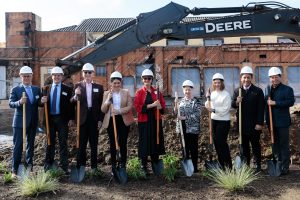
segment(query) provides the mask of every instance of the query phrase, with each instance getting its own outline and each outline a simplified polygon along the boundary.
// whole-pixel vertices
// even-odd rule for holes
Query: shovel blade
[[[194,171],[194,167],[191,159],[183,159],[185,160],[181,161],[181,166],[183,171],[186,176],[190,177],[192,176]]]
[[[220,168],[219,162],[216,160],[206,160],[205,162],[205,166],[206,170],[210,170],[218,168]]]
[[[152,162],[152,169],[155,175],[158,176],[161,174],[164,168],[163,162],[160,158],[157,162]]]
[[[120,167],[117,171],[120,185],[121,184],[126,184],[128,180],[126,169],[123,167],[121,169]]]
[[[268,160],[267,163],[267,169],[268,173],[270,176],[274,176],[277,177],[281,175],[281,162],[276,160]]]
[[[242,160],[240,156],[236,156],[235,160],[234,161],[234,166],[236,170],[237,168],[237,170],[241,168],[242,164]]]
[[[79,168],[75,166],[71,168],[71,173],[70,177],[72,181],[73,182],[78,183],[82,182],[83,178],[84,180],[85,174],[85,166],[80,166]]]
[[[22,181],[24,178],[29,176],[30,170],[26,168],[23,164],[20,164],[17,171],[17,177]]]

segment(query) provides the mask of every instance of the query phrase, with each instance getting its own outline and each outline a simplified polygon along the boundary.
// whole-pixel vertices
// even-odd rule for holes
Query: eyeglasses
[[[143,77],[144,80],[152,80],[152,77]]]
[[[23,78],[28,78],[32,76],[29,75],[22,75]]]
[[[84,71],[85,74],[92,74],[94,72],[90,71]]]

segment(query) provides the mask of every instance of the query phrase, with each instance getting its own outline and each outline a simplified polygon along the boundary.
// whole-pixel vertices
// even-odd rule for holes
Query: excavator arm
[[[141,13],[136,19],[129,22],[98,39],[90,44],[64,58],[57,61],[57,66],[67,65],[63,67],[66,75],[70,75],[80,71],[82,65],[88,62],[94,64],[103,62],[165,38],[181,39],[200,38],[230,37],[233,36],[270,35],[280,35],[296,39],[300,38],[300,27],[299,22],[300,14],[300,10],[285,5],[277,2],[250,3],[246,6],[240,7],[218,8],[195,8],[191,10],[181,5],[172,2],[167,5],[154,11],[146,13]],[[207,14],[223,14],[226,13],[236,13],[235,15],[212,18],[203,18],[203,20],[190,22],[185,21],[185,17],[190,14],[196,15]],[[93,47],[93,51],[74,62],[73,57],[79,53]]]

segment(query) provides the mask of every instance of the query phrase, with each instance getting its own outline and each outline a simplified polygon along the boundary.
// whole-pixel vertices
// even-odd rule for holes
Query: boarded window
[[[265,93],[265,89],[270,82],[269,79],[268,75],[268,71],[271,67],[262,66],[258,66],[257,68],[256,66],[255,73],[255,81],[257,86],[260,87]],[[277,66],[278,67],[282,70],[281,67]]]
[[[123,77],[122,81],[123,85],[124,90],[125,89],[128,89],[130,93],[130,96],[133,97],[135,96],[135,92],[134,81],[134,77],[130,76],[126,77]]]
[[[295,42],[288,38],[280,37],[277,38],[277,43],[295,43]]]
[[[106,74],[106,66],[96,66],[96,76],[104,76],[105,78]]]
[[[248,37],[250,38],[240,38],[240,43],[245,44],[260,43],[260,38]]]
[[[296,102],[299,103],[300,101],[300,67],[298,66],[289,66],[287,69],[288,81],[288,85],[293,88],[294,92],[295,97],[296,95]]]
[[[206,94],[207,90],[209,86],[211,89],[212,83],[212,78],[215,73],[220,73],[224,76],[225,90],[226,90],[230,93],[231,97],[235,88],[239,87],[240,84],[239,69],[238,67],[214,67],[212,68],[205,68],[204,71],[204,81],[205,92]]]
[[[220,46],[224,43],[223,39],[204,39],[204,46]]]
[[[167,39],[167,46],[183,46],[187,45],[187,42],[185,40],[181,40]]]
[[[171,74],[172,95],[174,98],[175,94],[175,91],[177,91],[179,97],[183,97],[182,84],[185,80],[191,80],[194,84],[193,95],[197,97],[201,96],[200,95],[200,72],[199,68],[195,68],[179,67],[172,67]]]

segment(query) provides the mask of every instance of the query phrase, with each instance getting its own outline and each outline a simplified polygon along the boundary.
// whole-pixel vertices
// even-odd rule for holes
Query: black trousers
[[[261,164],[261,150],[260,139],[260,135],[261,131],[259,131],[253,130],[251,133],[242,135],[242,150],[241,154],[245,160],[248,166],[249,165],[250,165],[251,156],[250,155],[250,145],[251,143],[252,151],[253,155],[257,166]]]
[[[85,166],[86,164],[86,151],[87,143],[88,141],[90,146],[91,152],[91,168],[97,168],[97,159],[98,139],[99,134],[98,129],[98,122],[94,120],[93,116],[91,111],[88,111],[87,116],[87,118],[84,124],[80,126],[80,135],[79,150],[77,156],[77,166]]]
[[[187,159],[191,158],[194,167],[194,171],[198,171],[198,142],[199,134],[196,134],[184,133],[185,147]]]
[[[289,127],[274,127],[274,140],[273,151],[275,155],[282,163],[282,171],[283,173],[287,173],[289,169],[290,161],[290,157],[289,138]]]
[[[227,167],[232,168],[232,161],[231,159],[229,147],[227,141],[228,134],[230,127],[230,121],[212,120],[213,142],[214,141],[215,148],[218,156],[218,160],[222,168],[223,168]]]
[[[130,127],[131,126],[126,126],[123,121],[123,119],[121,115],[117,115],[115,116],[116,122],[116,127],[117,131],[118,143],[120,148],[121,160],[121,164],[125,166],[126,166],[127,156],[127,140]],[[107,130],[109,138],[110,146],[111,162],[112,166],[115,166],[116,164],[116,150],[114,133],[113,124],[113,120],[111,116]]]
[[[67,170],[68,168],[68,147],[67,143],[68,139],[68,122],[64,121],[60,115],[52,115],[51,117],[50,115],[49,125],[50,137],[50,141],[51,145],[47,145],[46,156],[45,163],[45,167],[47,170],[47,166],[53,164],[55,155],[56,134],[56,131],[58,134],[59,145],[60,151],[59,149],[60,157],[60,164],[63,170]]]

